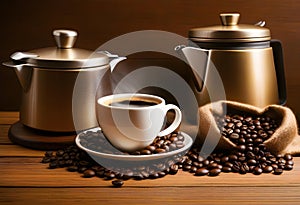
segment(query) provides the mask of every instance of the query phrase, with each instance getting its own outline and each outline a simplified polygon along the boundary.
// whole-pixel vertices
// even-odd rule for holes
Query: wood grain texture
[[[3,125],[10,125],[14,123],[19,120],[19,112],[8,112],[2,111],[0,117],[0,124]]]
[[[8,131],[10,127],[10,125],[0,125],[0,144],[12,144],[12,142],[8,139],[7,135],[8,137]]]
[[[20,145],[0,145],[0,156],[16,157],[23,156],[43,156],[44,151],[34,150],[19,146]]]
[[[171,187],[164,187],[143,189],[139,187],[131,188],[126,187],[119,189],[110,188],[110,187],[93,189],[95,188],[0,188],[0,204],[20,204],[29,201],[33,204],[70,204],[74,205],[79,204],[102,204],[111,205],[124,204],[138,205],[142,204],[146,205],[161,204],[194,204],[217,205],[225,205],[223,204],[237,205],[246,204],[246,205],[259,203],[257,204],[275,205],[273,204],[294,205],[298,205],[300,198],[298,187],[231,187],[227,187],[197,187],[186,187],[183,191],[181,188]],[[107,184],[110,186],[108,181]]]

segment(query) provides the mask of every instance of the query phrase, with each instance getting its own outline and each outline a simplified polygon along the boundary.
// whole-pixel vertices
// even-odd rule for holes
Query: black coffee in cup
[[[122,107],[137,107],[135,108],[142,107],[146,107],[153,106],[158,104],[158,102],[151,101],[147,101],[143,99],[135,99],[131,100],[125,100],[113,102],[109,103],[109,106]]]

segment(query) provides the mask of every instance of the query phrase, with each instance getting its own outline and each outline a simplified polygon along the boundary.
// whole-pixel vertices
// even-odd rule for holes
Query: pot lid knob
[[[67,30],[62,29],[58,30],[54,30],[53,32],[53,35],[54,37],[58,48],[66,49],[67,48],[72,48],[76,40],[77,36],[77,32],[72,30]]]
[[[237,25],[239,20],[240,14],[238,13],[221,13],[220,16],[222,24],[222,25],[227,26],[233,26]]]

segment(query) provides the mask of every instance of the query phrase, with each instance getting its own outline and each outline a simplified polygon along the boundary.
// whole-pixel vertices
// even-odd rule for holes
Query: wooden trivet
[[[68,145],[74,144],[76,135],[76,132],[66,133],[61,133],[42,131],[27,127],[18,121],[11,126],[8,133],[8,136],[11,141],[15,143],[32,149],[45,150],[54,150],[62,148]]]

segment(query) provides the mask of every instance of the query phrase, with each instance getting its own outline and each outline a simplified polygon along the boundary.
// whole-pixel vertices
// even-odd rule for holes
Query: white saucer
[[[185,146],[179,149],[178,149],[168,152],[156,154],[146,155],[134,155],[122,154],[111,154],[100,152],[96,152],[98,151],[91,150],[81,145],[80,140],[80,135],[81,133],[76,136],[75,142],[79,148],[96,157],[101,157],[101,158],[118,160],[125,161],[140,161],[153,160],[165,158],[169,157],[185,152],[192,146],[193,142],[192,138],[187,134],[183,132],[180,132],[181,135],[184,136],[184,141]],[[89,131],[97,132],[101,128],[92,128],[94,129],[90,129],[83,132],[82,133],[85,133]]]

